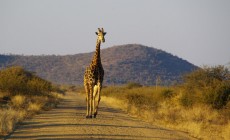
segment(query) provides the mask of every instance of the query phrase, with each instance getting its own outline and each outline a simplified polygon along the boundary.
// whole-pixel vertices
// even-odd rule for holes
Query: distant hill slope
[[[136,44],[130,44],[126,45],[115,46],[101,50],[102,63],[105,71],[104,84],[121,84],[129,82],[136,82],[140,83],[144,85],[154,85],[157,77],[160,77],[161,83],[167,85],[180,80],[181,76],[182,75],[191,71],[197,68],[196,66],[182,59],[172,55],[164,51],[157,49]],[[37,56],[8,55],[0,55],[0,67],[1,69],[6,67],[15,65],[19,65],[30,71],[34,71],[40,76],[46,79],[56,83],[65,84],[82,84],[85,67],[89,65],[91,61],[94,52],[81,54],[60,56],[53,55]]]

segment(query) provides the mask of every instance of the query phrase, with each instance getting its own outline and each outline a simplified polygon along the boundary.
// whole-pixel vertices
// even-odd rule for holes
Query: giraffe
[[[98,107],[101,97],[100,93],[102,88],[102,84],[104,75],[104,71],[102,65],[100,55],[100,48],[101,42],[105,43],[105,38],[103,37],[107,34],[105,33],[103,28],[98,28],[98,32],[96,32],[97,38],[96,46],[96,50],[92,60],[91,64],[87,67],[86,68],[84,76],[84,86],[86,93],[86,101],[87,107],[86,118],[92,118],[92,114],[94,113],[94,117],[95,119],[98,112]],[[95,100],[97,96],[98,100],[96,105],[95,103]]]

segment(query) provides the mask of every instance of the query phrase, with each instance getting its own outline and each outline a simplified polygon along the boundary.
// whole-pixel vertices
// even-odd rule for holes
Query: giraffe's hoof
[[[92,118],[92,116],[86,116],[87,119]]]
[[[94,114],[94,118],[96,118],[97,114],[97,110]]]

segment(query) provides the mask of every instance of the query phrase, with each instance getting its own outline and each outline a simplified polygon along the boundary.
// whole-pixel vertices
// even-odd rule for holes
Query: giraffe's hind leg
[[[96,85],[94,86],[93,99],[93,106],[94,118],[96,118],[97,111],[96,107],[97,107],[95,103],[97,95],[98,95],[98,88],[99,90],[98,85]]]
[[[100,83],[98,83],[97,86],[97,99],[98,99],[96,107],[95,108],[94,117],[95,119],[98,113],[98,109],[101,98],[100,96],[101,88],[102,88]]]

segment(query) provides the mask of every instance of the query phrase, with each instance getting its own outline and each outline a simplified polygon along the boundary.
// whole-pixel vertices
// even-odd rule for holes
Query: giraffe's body
[[[96,117],[98,110],[98,106],[101,98],[100,96],[100,92],[102,88],[102,84],[104,75],[104,71],[102,65],[100,55],[100,48],[101,42],[105,42],[104,35],[107,34],[103,31],[103,27],[102,29],[98,29],[98,32],[95,33],[98,35],[96,46],[96,50],[92,61],[90,65],[86,68],[84,76],[84,85],[86,93],[87,110],[86,117],[88,118],[92,118],[92,114],[94,114],[94,117]],[[98,100],[96,104],[95,105],[96,96]]]

